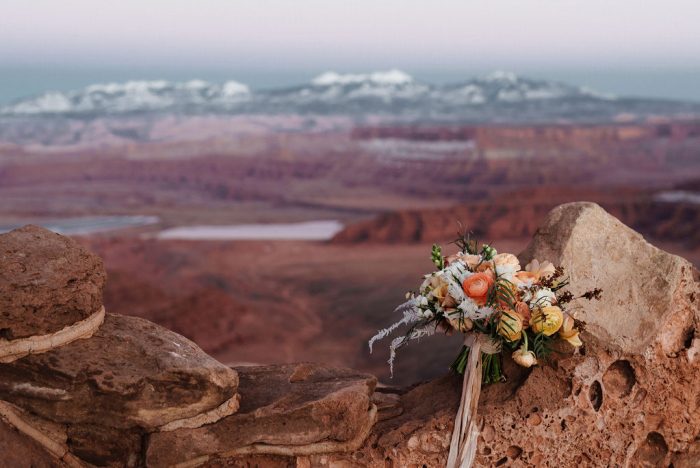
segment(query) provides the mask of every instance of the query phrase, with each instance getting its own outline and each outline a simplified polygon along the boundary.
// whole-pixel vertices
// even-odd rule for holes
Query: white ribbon
[[[500,352],[499,346],[487,336],[482,334],[470,333],[465,336],[464,345],[469,348],[468,360],[464,371],[461,400],[455,420],[446,468],[471,468],[475,458],[479,433],[477,422],[477,412],[482,380],[482,366],[481,353],[494,354]]]

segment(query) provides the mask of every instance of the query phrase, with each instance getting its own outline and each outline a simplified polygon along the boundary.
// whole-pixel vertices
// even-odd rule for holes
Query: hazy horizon
[[[700,30],[695,23],[700,14],[700,2],[688,0],[651,0],[641,4],[635,0],[570,0],[555,2],[540,0],[475,0],[468,2],[453,0],[357,0],[351,3],[305,0],[290,2],[283,0],[202,0],[194,3],[181,0],[129,0],[107,3],[84,0],[10,0],[4,3],[0,23],[0,56],[0,104],[47,90],[71,90],[98,82],[143,79],[241,81],[256,89],[301,83],[324,71],[359,72],[398,68],[428,82],[457,81],[494,70],[506,70],[533,77],[563,81],[621,95],[700,100]]]

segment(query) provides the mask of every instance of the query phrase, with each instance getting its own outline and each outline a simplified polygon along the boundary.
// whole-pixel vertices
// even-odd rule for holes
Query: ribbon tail
[[[477,412],[482,380],[481,341],[475,338],[470,344],[468,360],[464,373],[461,399],[454,425],[446,468],[471,468],[473,464],[476,454],[479,431],[477,423]]]

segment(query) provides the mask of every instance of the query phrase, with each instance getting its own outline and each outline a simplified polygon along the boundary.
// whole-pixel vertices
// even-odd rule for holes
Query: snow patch
[[[509,82],[513,83],[518,81],[519,79],[518,75],[512,72],[500,70],[496,70],[484,76],[483,80],[491,82]]]
[[[311,83],[316,86],[327,86],[357,84],[367,82],[378,85],[387,85],[392,86],[408,84],[414,81],[412,77],[406,73],[397,69],[391,69],[393,70],[375,72],[366,74],[339,74],[333,71],[323,73],[312,80]]]
[[[250,94],[250,90],[248,86],[244,84],[232,80],[224,83],[221,91],[222,95],[227,96],[235,96],[243,94]]]

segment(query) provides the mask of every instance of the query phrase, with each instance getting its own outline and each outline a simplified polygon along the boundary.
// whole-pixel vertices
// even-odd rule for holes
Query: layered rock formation
[[[69,466],[97,465],[140,466],[148,433],[200,426],[234,413],[238,409],[237,372],[212,359],[187,339],[142,319],[104,313],[101,300],[105,274],[101,261],[71,240],[40,228],[30,226],[0,236],[0,263],[3,268],[0,284],[4,320],[9,331],[0,341],[0,414],[4,424],[0,430],[9,434],[8,425],[16,431],[13,437],[22,438],[27,447],[42,446],[44,451],[26,449],[36,454],[39,465],[47,455]],[[83,326],[92,315],[98,318],[87,329]]]
[[[90,334],[18,357],[0,365],[0,449],[12,447],[9,464],[43,466],[246,466],[277,467],[442,466],[445,462],[462,380],[451,376],[405,389],[377,386],[374,377],[349,370],[309,364],[227,368],[213,360],[186,339],[143,320],[107,314],[104,322]],[[602,301],[579,304],[576,317],[588,323],[583,335],[585,346],[577,353],[563,345],[550,361],[528,371],[504,359],[508,382],[483,388],[480,404],[481,429],[477,466],[658,466],[691,467],[700,465],[700,293],[697,271],[687,261],[661,251],[593,203],[573,203],[553,209],[520,259],[548,259],[567,268],[576,295],[596,286],[603,289]],[[20,260],[34,257],[34,242],[15,244],[26,230],[0,236],[0,263],[16,265],[22,275],[0,277],[2,296],[34,286],[38,277],[55,272]],[[29,337],[61,332],[37,326],[55,310],[47,303],[36,312],[21,299],[7,300],[10,318],[31,314],[24,337],[0,338],[0,348]],[[59,297],[56,315],[84,288],[69,289],[76,284],[66,280],[66,292],[45,298]],[[94,259],[70,262],[77,277],[89,280]],[[38,246],[55,235],[29,227]],[[65,240],[65,258],[74,258],[76,246]]]
[[[444,240],[453,240],[457,234],[459,221],[470,228],[477,237],[484,239],[528,238],[534,234],[539,224],[544,220],[551,209],[560,203],[584,197],[598,202],[608,211],[635,229],[653,238],[681,244],[689,251],[700,247],[700,231],[696,228],[700,214],[700,205],[681,201],[671,203],[654,199],[648,194],[622,190],[610,193],[592,190],[544,187],[544,188],[519,190],[487,201],[477,200],[466,204],[445,208],[417,209],[393,211],[367,220],[351,224],[337,234],[333,240],[338,243],[387,243],[434,242]]]

